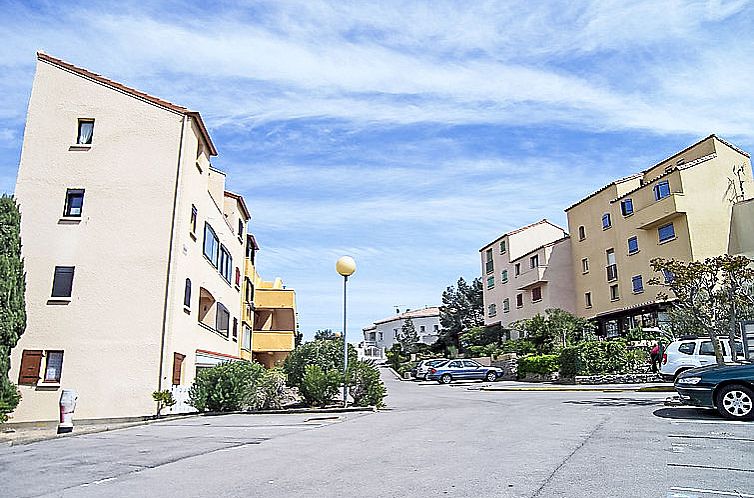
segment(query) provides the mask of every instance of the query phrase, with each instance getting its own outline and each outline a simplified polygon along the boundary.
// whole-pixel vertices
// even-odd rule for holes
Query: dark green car
[[[754,420],[754,364],[750,361],[743,361],[735,364],[711,365],[685,371],[678,376],[674,385],[683,402],[689,405],[712,408],[716,408],[723,417],[735,420]]]

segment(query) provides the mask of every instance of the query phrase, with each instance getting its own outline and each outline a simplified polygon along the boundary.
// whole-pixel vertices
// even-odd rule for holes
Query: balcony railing
[[[609,281],[617,280],[618,276],[617,265],[613,264],[606,267],[607,279]]]

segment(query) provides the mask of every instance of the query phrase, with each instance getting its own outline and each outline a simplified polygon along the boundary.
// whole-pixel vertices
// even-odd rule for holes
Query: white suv
[[[667,346],[662,358],[660,370],[660,374],[664,380],[674,380],[683,371],[706,365],[715,364],[716,360],[712,341],[708,338],[686,338],[674,341]],[[729,337],[718,337],[725,361],[732,361],[729,349]],[[743,356],[743,346],[740,340],[736,342],[737,357]]]

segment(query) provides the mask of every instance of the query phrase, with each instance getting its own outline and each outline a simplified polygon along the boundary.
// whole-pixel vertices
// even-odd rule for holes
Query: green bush
[[[307,405],[324,407],[337,395],[342,378],[340,371],[334,370],[324,371],[319,365],[306,365],[305,372],[299,388],[300,393]]]
[[[528,373],[544,375],[548,375],[557,371],[558,371],[559,367],[558,361],[559,355],[553,354],[547,355],[527,356],[518,359],[518,373],[521,377]]]
[[[536,349],[535,345],[530,341],[526,339],[516,339],[514,340],[506,341],[502,344],[500,349],[502,353],[516,353],[519,355],[524,355],[531,354],[535,353]]]
[[[284,363],[283,369],[287,377],[288,385],[300,387],[305,373],[305,368],[309,365],[317,365],[325,372],[332,370],[342,372],[344,356],[343,351],[343,341],[339,339],[331,340],[317,340],[305,343],[295,349],[289,354]],[[349,344],[348,363],[357,362],[357,353],[354,347]]]
[[[648,362],[648,354],[642,349],[629,349],[624,338],[604,341],[586,341],[571,347],[565,348],[561,351],[559,363],[561,376],[572,377],[579,375],[620,374],[636,371]]]
[[[159,417],[161,410],[166,407],[169,408],[176,404],[176,401],[173,396],[170,390],[166,390],[160,391],[155,391],[151,394],[153,399],[157,404],[157,416]]]
[[[348,385],[350,394],[354,401],[354,406],[369,406],[382,407],[384,398],[386,395],[386,389],[380,378],[379,370],[373,364],[363,361],[358,361],[349,365],[348,372]]]
[[[255,388],[251,393],[248,401],[249,407],[253,410],[263,410],[278,409],[282,408],[282,397],[284,392],[286,381],[285,375],[281,368],[272,368],[264,371],[262,376]]]
[[[218,412],[237,411],[249,407],[251,399],[264,374],[265,370],[261,364],[245,361],[223,363],[214,367],[200,370],[197,375],[189,391],[189,404],[201,412],[206,410]]]
[[[15,384],[4,378],[0,378],[0,425],[8,420],[8,414],[14,411],[21,399],[21,395]]]

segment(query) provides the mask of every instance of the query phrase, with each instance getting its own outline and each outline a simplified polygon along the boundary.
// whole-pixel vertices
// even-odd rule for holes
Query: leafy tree
[[[538,314],[531,318],[515,322],[514,327],[524,332],[527,340],[534,344],[537,354],[550,354],[562,347],[567,347],[583,340],[587,334],[594,330],[594,324],[585,319],[576,316],[562,309],[555,308],[545,310],[545,315]]]
[[[299,391],[307,405],[325,407],[338,393],[338,389],[342,379],[342,373],[333,369],[325,371],[318,365],[306,365]]]
[[[442,293],[442,301],[443,305],[440,309],[441,332],[438,341],[442,343],[447,351],[454,347],[456,351],[460,348],[460,335],[469,329],[484,325],[482,286],[480,278],[475,278],[471,285],[467,284],[463,277],[459,277],[456,286],[450,286]]]
[[[674,311],[670,317],[675,323],[676,328],[688,328],[706,332],[713,344],[717,363],[722,365],[725,361],[716,336],[728,334],[732,358],[736,360],[735,342],[738,320],[754,316],[754,270],[748,266],[753,261],[744,256],[734,256],[726,254],[701,261],[681,261],[673,259],[655,258],[649,262],[653,270],[662,273],[663,277],[650,279],[648,283],[652,285],[659,285],[670,290],[675,298],[673,305]],[[668,299],[668,294],[660,291],[658,299]]]
[[[26,326],[25,297],[25,280],[24,265],[21,255],[20,224],[20,213],[17,205],[13,197],[3,195],[0,199],[0,423],[7,421],[7,414],[13,411],[20,401],[20,394],[15,385],[9,380],[8,375],[10,368],[10,352],[16,345]]]
[[[171,390],[164,390],[162,391],[155,391],[151,394],[153,399],[157,404],[157,417],[159,417],[163,408],[169,408],[176,404],[176,401],[173,396]]]
[[[296,348],[300,346],[303,342],[303,333],[297,330],[295,333],[294,340],[294,348]]]
[[[339,338],[340,336],[334,332],[330,329],[320,329],[315,332],[314,340],[334,340]]]
[[[306,365],[317,365],[325,372],[332,370],[341,371],[341,381],[343,369],[343,341],[341,337],[336,340],[317,340],[304,343],[289,354],[283,365],[283,369],[287,376],[288,385],[299,387],[305,374]],[[348,348],[348,358],[349,364],[357,361],[358,356],[355,347],[349,343]]]
[[[412,353],[416,351],[419,341],[419,337],[412,319],[409,317],[404,320],[400,332],[397,334],[396,339],[404,353]]]
[[[498,325],[486,327],[485,326],[473,327],[460,336],[461,345],[466,349],[475,346],[502,345],[507,339],[509,331],[507,331]]]
[[[384,398],[386,395],[386,389],[380,378],[379,370],[372,363],[364,361],[358,361],[352,364],[349,364],[347,380],[350,394],[354,401],[354,406],[374,406],[378,408],[382,407]]]

